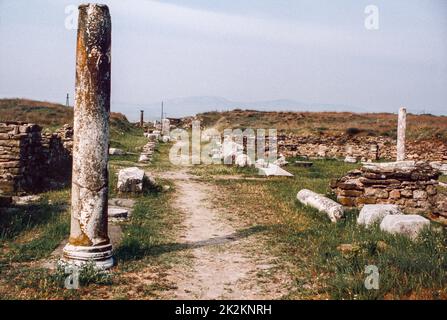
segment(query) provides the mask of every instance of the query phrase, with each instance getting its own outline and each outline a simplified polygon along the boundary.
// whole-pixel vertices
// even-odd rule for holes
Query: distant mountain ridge
[[[223,97],[209,96],[191,96],[164,100],[164,111],[168,117],[181,117],[190,116],[209,111],[228,111],[236,109],[248,109],[262,111],[310,111],[315,112],[332,111],[367,112],[367,110],[347,105],[310,103],[301,102],[289,99],[283,99],[260,101],[248,102],[232,101]],[[130,119],[135,121],[139,119],[139,110],[144,110],[146,119],[159,119],[161,115],[161,102],[145,104],[129,104],[112,101],[112,109],[117,112],[125,113]]]

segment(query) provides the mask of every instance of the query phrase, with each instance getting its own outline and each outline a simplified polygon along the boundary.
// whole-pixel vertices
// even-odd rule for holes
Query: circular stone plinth
[[[101,269],[108,269],[112,267],[114,263],[112,255],[112,245],[110,244],[99,246],[76,246],[69,243],[63,248],[63,258],[61,259],[64,263],[71,264],[78,266],[84,265],[88,263],[93,263],[96,268]]]
[[[128,209],[119,207],[109,207],[108,210],[108,217],[111,218],[127,218],[128,214]]]

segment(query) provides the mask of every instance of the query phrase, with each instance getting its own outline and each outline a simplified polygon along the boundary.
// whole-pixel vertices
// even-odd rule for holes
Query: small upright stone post
[[[404,161],[405,159],[405,150],[406,128],[406,108],[400,108],[399,111],[398,120],[397,141],[397,161]]]
[[[91,4],[79,5],[79,23],[77,41],[76,82],[74,116],[74,131],[72,183],[71,227],[69,240],[63,251],[63,258],[66,262],[81,265],[90,261],[94,263],[97,268],[109,268],[113,266],[112,247],[108,234],[108,147],[111,77],[111,21],[108,7],[104,5]]]
[[[142,127],[143,129],[144,123],[144,110],[140,110],[140,127]]]
[[[165,118],[165,119],[162,120],[162,127],[161,132],[162,130],[161,134],[164,136],[169,136],[170,134],[170,120]]]

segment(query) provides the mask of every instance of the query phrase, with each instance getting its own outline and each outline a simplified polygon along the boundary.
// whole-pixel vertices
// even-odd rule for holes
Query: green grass
[[[167,252],[176,251],[180,249],[178,244],[172,242],[175,236],[170,232],[175,224],[179,222],[177,214],[175,215],[169,205],[169,201],[172,195],[172,191],[168,192],[163,192],[162,191],[149,193],[142,197],[138,198],[137,204],[134,208],[131,221],[123,226],[124,237],[120,245],[116,250],[115,255],[119,263],[123,263],[124,266],[129,267],[136,261],[147,259],[154,259]],[[169,182],[165,181],[163,184],[172,186]]]
[[[158,146],[153,155],[153,160],[150,165],[149,163],[148,169],[149,168],[151,172],[160,172],[172,170],[177,169],[180,168],[174,165],[173,165],[169,159],[169,151],[172,146],[172,143],[162,143],[160,142]]]
[[[328,298],[335,299],[392,299],[416,297],[434,299],[447,297],[447,238],[445,232],[426,231],[418,241],[414,242],[404,237],[390,235],[382,232],[376,227],[368,230],[356,225],[358,211],[354,210],[347,213],[346,219],[336,224],[330,222],[326,216],[311,208],[301,205],[296,199],[297,192],[304,188],[331,196],[329,185],[330,180],[343,175],[357,166],[330,160],[315,161],[312,168],[302,168],[289,166],[285,169],[295,174],[294,178],[279,178],[273,177],[260,181],[239,180],[238,182],[221,180],[215,182],[226,189],[228,206],[237,210],[240,218],[252,224],[265,227],[267,231],[269,250],[287,264],[293,265],[292,272],[295,283],[293,290],[284,298],[316,299]],[[380,277],[379,290],[367,290],[363,284],[367,276],[364,272],[367,265],[374,265],[378,267]],[[350,244],[359,249],[346,256],[336,249],[340,244]]]
[[[127,152],[137,153],[139,152],[138,148],[141,148],[148,141],[146,137],[143,136],[143,131],[141,128],[131,127],[125,128],[127,129],[123,130],[118,127],[111,128],[110,145],[112,147],[121,149]]]
[[[253,167],[237,167],[233,165],[225,165],[223,164],[219,165],[213,164],[215,165],[201,165],[195,166],[190,169],[190,172],[195,175],[199,176],[203,178],[212,178],[212,176],[219,175],[225,176],[225,175],[249,177],[257,174],[258,170]]]
[[[417,242],[412,242],[406,238],[387,235],[376,228],[366,229],[358,227],[355,222],[357,211],[348,212],[346,219],[336,224],[331,223],[325,215],[301,205],[296,199],[296,193],[301,189],[306,188],[331,196],[328,182],[359,166],[332,160],[320,160],[309,168],[289,166],[284,169],[294,174],[293,178],[272,177],[259,180],[212,180],[215,175],[238,175],[244,177],[258,177],[255,169],[221,165],[190,167],[190,172],[223,189],[224,205],[238,210],[232,210],[238,219],[261,230],[267,237],[267,250],[280,259],[284,265],[292,265],[290,272],[294,281],[293,290],[284,298],[295,299],[331,298],[336,299],[433,298],[447,298],[447,244],[445,232],[426,231]],[[54,191],[43,194],[40,202],[2,211],[0,215],[0,298],[11,299],[60,299],[99,298],[107,291],[115,298],[133,298],[129,292],[134,285],[138,285],[139,297],[156,297],[158,291],[166,289],[167,285],[160,279],[146,285],[131,282],[127,276],[138,273],[150,274],[154,268],[164,270],[182,259],[182,253],[187,247],[175,241],[176,229],[182,217],[169,206],[176,189],[169,181],[160,181],[160,185],[170,185],[170,191],[152,190],[141,195],[127,195],[137,200],[131,219],[121,224],[123,231],[123,240],[114,250],[118,265],[111,275],[99,274],[87,268],[82,272],[82,283],[84,287],[80,290],[65,290],[62,284],[65,275],[60,270],[52,271],[31,264],[37,260],[47,258],[62,240],[68,238],[69,226],[69,190]],[[139,128],[118,127],[111,132],[111,145],[137,154],[136,148],[142,147],[147,141]],[[142,167],[146,170],[156,172],[178,169],[169,162],[168,154],[171,144],[160,144],[154,155],[154,162]],[[110,160],[110,197],[116,196],[116,172],[120,168],[136,165],[137,155],[112,156]],[[377,265],[380,275],[380,290],[365,290],[365,265]],[[337,251],[339,244],[351,244],[357,249],[348,254]],[[447,181],[444,175],[440,180]]]
[[[101,295],[102,287],[114,284],[114,289],[126,292],[129,289],[119,289],[128,282],[121,278],[131,269],[140,268],[146,264],[160,266],[170,252],[177,252],[176,244],[172,242],[171,232],[176,215],[169,210],[168,201],[171,194],[156,188],[147,191],[141,195],[124,195],[136,199],[136,205],[131,219],[121,224],[124,234],[122,243],[115,250],[115,255],[119,266],[109,276],[95,272],[87,268],[81,272],[81,290],[67,290],[63,288],[64,270],[53,271],[42,268],[40,262],[34,266],[33,262],[48,258],[54,250],[69,234],[70,204],[70,190],[52,191],[41,195],[41,199],[35,203],[1,210],[0,219],[0,278],[5,290],[0,289],[0,298],[51,299],[58,298],[79,299],[84,294],[92,294],[92,299]],[[111,145],[134,153],[136,148],[141,148],[147,141],[141,129],[128,126],[125,122],[122,128],[116,125],[111,131]],[[138,155],[127,155],[110,157],[109,188],[109,197],[116,197],[116,173],[119,168],[137,165]],[[156,157],[167,160],[164,154],[157,153]],[[154,289],[146,288],[144,292],[153,294]],[[167,167],[170,163],[161,161],[161,166]],[[166,150],[170,146],[166,145],[161,149]],[[162,182],[165,186],[169,182]],[[153,288],[159,287],[156,283]]]
[[[68,236],[69,228],[69,215],[68,204],[69,192],[67,190],[49,192],[41,195],[41,199],[36,203],[28,205],[20,205],[7,209],[2,209],[6,212],[0,215],[0,228],[2,231],[0,238],[0,248],[5,252],[0,259],[1,263],[10,262],[19,262],[36,260],[48,256],[62,240]]]

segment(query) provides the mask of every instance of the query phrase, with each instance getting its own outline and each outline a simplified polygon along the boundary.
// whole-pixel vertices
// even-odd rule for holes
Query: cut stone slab
[[[126,193],[138,193],[143,191],[143,185],[145,173],[144,171],[136,167],[132,167],[128,168],[119,170],[118,174],[118,178],[117,189],[119,192]]]
[[[444,163],[437,161],[430,163],[431,167],[440,171],[443,175],[447,175],[447,163]]]
[[[412,239],[416,239],[419,234],[424,228],[430,226],[430,220],[418,215],[387,215],[382,221],[380,225],[380,230],[388,232],[392,234],[399,234],[407,236]]]
[[[129,212],[127,208],[117,207],[108,207],[108,217],[111,218],[127,218]]]
[[[293,174],[290,173],[276,165],[272,164],[269,163],[267,167],[263,168],[264,167],[260,167],[258,168],[259,172],[260,175],[271,176],[280,176],[293,177]]]
[[[35,202],[39,201],[42,198],[38,195],[29,195],[27,196],[21,196],[13,197],[13,200],[15,204],[20,205],[26,205]]]
[[[285,166],[289,163],[283,155],[281,155],[278,159],[273,162],[273,164],[274,164],[281,167],[284,166]]]
[[[364,225],[368,227],[375,223],[379,223],[388,215],[402,215],[403,213],[397,205],[389,204],[367,204],[363,206],[357,219],[357,224]]]
[[[135,200],[133,199],[115,198],[111,198],[113,199],[109,199],[108,202],[109,206],[123,207],[128,208],[133,208],[133,207],[135,204]]]
[[[344,162],[347,163],[357,163],[357,158],[352,156],[346,156]]]
[[[400,161],[396,162],[376,163],[364,163],[364,167],[365,169],[374,170],[411,170],[415,168],[416,162],[414,161]]]
[[[124,155],[127,153],[122,150],[117,148],[109,148],[109,155]]]
[[[138,162],[150,162],[151,160],[151,159],[148,155],[144,154],[141,154],[139,158]]]
[[[297,198],[300,202],[307,206],[311,206],[319,211],[327,214],[329,218],[332,222],[336,222],[344,217],[344,209],[342,205],[322,195],[307,189],[303,189],[298,192]]]

